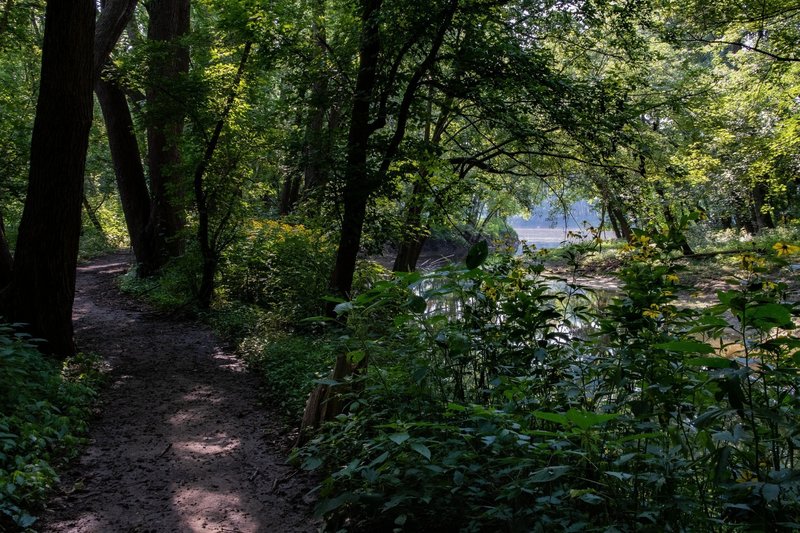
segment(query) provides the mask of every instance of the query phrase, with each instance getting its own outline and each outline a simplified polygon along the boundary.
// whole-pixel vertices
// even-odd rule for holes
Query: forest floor
[[[65,475],[37,530],[47,532],[314,532],[319,524],[310,517],[313,482],[286,464],[287,440],[278,416],[259,403],[259,378],[247,372],[243,364],[222,346],[206,326],[155,311],[119,293],[115,280],[129,268],[130,256],[119,254],[100,258],[79,268],[74,313],[76,337],[80,351],[99,353],[108,364],[109,385],[102,391],[98,417],[91,424],[89,444]]]

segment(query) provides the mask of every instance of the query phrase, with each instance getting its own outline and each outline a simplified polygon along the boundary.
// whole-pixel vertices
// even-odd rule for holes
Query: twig
[[[165,448],[158,456],[157,458],[161,458],[162,457],[172,448],[173,444],[171,443],[169,443]]]
[[[300,470],[294,470],[292,473],[282,478],[275,478],[272,485],[271,492],[274,492],[279,485],[280,484],[294,477],[299,471]]]
[[[259,469],[255,469],[251,475],[249,477],[249,481],[251,481],[251,482],[256,478],[259,473]]]

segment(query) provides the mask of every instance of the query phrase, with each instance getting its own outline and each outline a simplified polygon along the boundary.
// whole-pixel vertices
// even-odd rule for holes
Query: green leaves
[[[664,343],[655,344],[654,348],[662,349],[666,351],[680,353],[694,353],[707,354],[712,353],[715,351],[713,347],[703,342],[688,340],[677,340]]]
[[[468,269],[472,270],[482,265],[489,255],[488,243],[484,240],[477,243],[471,247],[465,259],[465,263]]]
[[[86,426],[95,392],[92,387],[98,385],[100,381],[96,358],[80,355],[65,364],[66,374],[77,376],[72,379],[65,378],[58,367],[47,360],[30,344],[15,335],[10,327],[0,324],[0,438],[0,530],[11,521],[17,528],[24,529],[32,525],[36,519],[33,514],[44,501],[48,491],[57,478],[54,466],[58,460],[72,456]]]
[[[637,522],[703,530],[729,512],[747,509],[741,520],[749,525],[779,514],[788,500],[778,491],[786,482],[770,473],[776,460],[788,477],[796,475],[787,458],[792,454],[786,437],[800,431],[794,397],[788,393],[800,385],[796,364],[800,342],[788,319],[798,312],[761,283],[721,292],[719,304],[701,312],[681,308],[675,296],[674,267],[661,255],[654,266],[644,262],[624,270],[625,287],[604,307],[597,310],[591,293],[547,284],[534,266],[503,256],[482,262],[476,250],[467,268],[457,268],[392,282],[356,302],[349,318],[348,351],[368,350],[375,363],[363,379],[358,405],[320,436],[313,457],[323,456],[330,473],[323,486],[335,507],[326,515],[330,520],[363,519],[366,527],[396,523],[410,530],[421,525],[497,530],[512,522],[525,530],[542,523],[565,530],[616,528],[634,507]],[[392,315],[390,327],[382,328],[372,318],[377,309]],[[649,310],[657,311],[658,320],[645,319]],[[578,301],[580,313],[570,313]]]
[[[604,414],[575,409],[569,409],[565,414],[558,413],[536,412],[532,413],[535,418],[556,423],[566,428],[574,425],[580,429],[585,431],[593,427],[602,425],[621,416],[617,414]]]
[[[431,452],[429,448],[425,445],[419,442],[413,442],[410,444],[410,448],[418,453],[428,460],[432,459],[431,458]]]
[[[403,432],[405,433],[399,433],[393,434],[388,437],[391,441],[399,445],[406,441],[410,438],[410,434]]]

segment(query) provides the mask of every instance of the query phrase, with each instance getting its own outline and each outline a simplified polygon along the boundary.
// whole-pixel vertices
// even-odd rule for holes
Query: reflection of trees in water
[[[574,235],[586,235],[587,233],[583,228],[529,228],[513,227],[520,241],[526,242],[529,246],[533,245],[540,249],[545,248],[555,248],[560,246],[564,241],[575,242],[581,240]],[[604,233],[602,238],[607,239],[613,237],[607,233]],[[592,238],[588,234],[586,238]]]

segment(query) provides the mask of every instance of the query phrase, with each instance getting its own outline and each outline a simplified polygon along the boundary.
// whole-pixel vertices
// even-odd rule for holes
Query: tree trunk
[[[393,272],[412,272],[416,270],[418,261],[422,250],[428,238],[425,233],[420,232],[413,235],[407,236],[399,246],[397,255],[393,267]]]
[[[662,187],[658,183],[655,187],[656,192],[661,202],[665,221],[672,234],[675,235],[682,252],[685,255],[693,255],[694,253],[687,240],[683,232],[677,226],[677,222]]]
[[[181,169],[181,158],[179,142],[183,132],[184,114],[180,97],[170,94],[171,89],[180,85],[180,79],[189,71],[189,50],[179,39],[189,32],[190,13],[189,0],[158,0],[147,3],[149,15],[148,40],[154,45],[154,54],[150,61],[150,85],[146,94],[151,120],[147,130],[148,155],[147,159],[151,188],[151,200],[150,216],[146,233],[155,252],[140,265],[140,274],[146,276],[155,273],[169,258],[179,256],[183,251],[183,240],[180,234],[185,222],[184,217],[187,184]]]
[[[754,218],[759,230],[767,228],[772,229],[776,226],[769,211],[765,211],[764,208],[766,205],[767,187],[764,183],[760,182],[753,187],[752,195],[754,216]]]
[[[92,117],[93,54],[95,15],[94,2],[90,0],[49,1],[46,7],[44,40],[39,94],[31,144],[31,158],[27,196],[20,225],[11,283],[0,297],[7,309],[7,319],[26,323],[30,333],[46,340],[42,350],[64,357],[75,353],[71,315],[74,296],[76,268],[81,222],[81,205],[89,130]]]
[[[367,164],[368,150],[368,140],[371,133],[370,124],[370,106],[375,86],[380,47],[378,14],[383,0],[363,0],[362,27],[358,72],[353,99],[347,146],[347,180],[343,195],[343,218],[336,260],[330,283],[333,294],[345,298],[349,297],[362,233],[367,204],[373,185],[369,179]],[[317,427],[323,421],[331,419],[341,412],[340,397],[341,390],[321,385],[310,396],[306,406],[300,438],[301,442],[308,434],[308,429]],[[353,373],[354,369],[344,354],[339,354],[333,374],[335,380]],[[328,304],[326,311],[328,315],[334,316],[334,304]],[[361,363],[366,364],[366,357]]]
[[[403,231],[403,237],[398,247],[397,255],[393,267],[393,271],[398,272],[410,272],[414,271],[423,246],[427,239],[426,232],[422,227],[422,205],[425,201],[422,195],[422,188],[418,180],[414,184],[409,201]]]
[[[218,145],[221,134],[235,101],[244,70],[251,51],[252,43],[248,41],[245,44],[240,62],[234,79],[232,88],[223,111],[208,142],[204,155],[194,172],[193,185],[198,216],[198,229],[197,236],[203,261],[201,282],[198,293],[198,301],[200,306],[205,309],[209,308],[212,300],[215,286],[214,279],[218,265],[221,251],[218,246],[217,239],[211,235],[210,226],[210,209],[204,179],[206,171],[211,162]]]
[[[614,233],[616,239],[622,239],[623,237],[619,227],[619,225],[613,211],[609,206],[607,210],[609,220],[611,224],[613,233]]]
[[[148,256],[157,253],[149,244],[146,235],[146,230],[150,214],[150,197],[147,186],[138,143],[134,130],[133,122],[124,92],[114,81],[99,79],[95,86],[95,90],[105,122],[110,151],[115,173],[118,191],[132,247],[137,263],[151,263],[155,261]]]
[[[324,45],[326,37],[325,27],[322,23],[325,15],[325,0],[314,0],[312,7],[312,36],[316,50],[314,59],[316,63],[310,98],[311,109],[309,115],[305,135],[304,158],[304,182],[305,194],[310,194],[326,181],[326,171],[328,163],[329,146],[323,133],[326,113],[328,106],[328,78],[325,66],[327,51]]]
[[[279,200],[279,216],[287,216],[293,211],[299,199],[301,178],[290,174],[285,177],[281,190]]]
[[[378,14],[383,0],[364,0],[362,18],[362,36],[359,55],[359,67],[352,104],[350,127],[347,144],[347,182],[343,196],[343,218],[339,244],[330,286],[336,296],[348,298],[352,287],[352,280],[359,248],[368,199],[373,187],[370,181],[367,168],[368,142],[370,135],[370,107],[375,86],[380,47]],[[328,315],[333,313],[333,305],[328,305]]]
[[[138,0],[110,0],[104,3],[95,32],[94,55],[95,92],[103,114],[112,162],[114,167],[117,186],[131,244],[137,263],[145,262],[148,255],[155,251],[147,247],[146,229],[150,213],[150,198],[132,118],[124,92],[114,79],[103,79],[102,73],[110,53],[122,32],[129,25]]]
[[[96,210],[93,210],[87,198],[85,192],[82,196],[82,204],[87,215],[90,221],[97,231],[102,235],[104,240],[106,239],[106,235],[101,223],[96,214]]]
[[[14,0],[6,0],[2,16],[0,16],[0,37],[7,31],[10,15],[12,9],[14,4]]]
[[[103,0],[102,9],[98,18],[94,34],[93,69],[95,80],[99,79],[102,70],[111,52],[115,46],[122,32],[130,20],[139,0]]]
[[[631,227],[622,209],[615,205],[609,203],[609,215],[613,216],[617,223],[620,234],[626,241],[631,242],[634,237]]]
[[[422,62],[418,63],[414,72],[409,79],[396,114],[394,133],[384,151],[379,171],[371,176],[368,166],[368,142],[372,134],[386,124],[386,118],[379,110],[378,118],[374,123],[370,122],[370,108],[375,96],[380,49],[380,12],[383,0],[362,0],[361,35],[358,70],[352,102],[351,115],[347,144],[346,182],[342,198],[343,216],[339,245],[330,284],[333,294],[346,299],[350,294],[369,196],[380,186],[380,180],[388,171],[404,137],[412,103],[423,78],[434,64],[446,32],[450,25],[458,4],[453,0],[447,5],[428,54]],[[311,399],[317,398],[317,403],[309,401],[304,419],[320,421],[321,402],[330,402],[329,393],[317,391]],[[349,367],[344,354],[337,357],[337,365],[347,369],[345,376],[365,367],[368,363],[366,356],[356,367]],[[331,418],[340,412],[329,407],[324,411],[326,419]],[[332,316],[334,306],[331,302],[326,309],[327,313]]]

